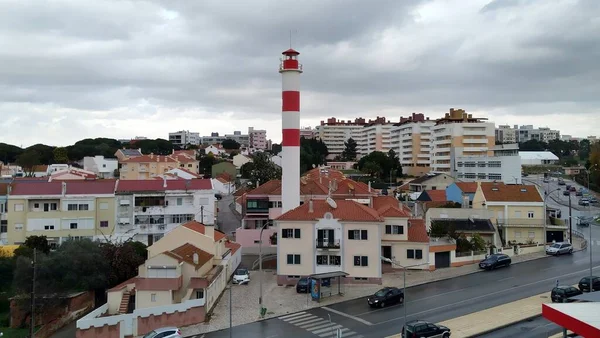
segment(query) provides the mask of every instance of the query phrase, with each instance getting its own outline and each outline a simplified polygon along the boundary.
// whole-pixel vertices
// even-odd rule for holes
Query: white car
[[[233,276],[233,280],[232,280],[234,284],[248,284],[250,280],[250,276],[248,269],[242,268],[240,268],[235,271]]]
[[[570,243],[562,242],[558,242],[560,243],[555,243],[550,246],[546,248],[546,254],[551,255],[555,255],[557,256],[563,254],[570,254],[573,252],[573,248],[571,244]]]

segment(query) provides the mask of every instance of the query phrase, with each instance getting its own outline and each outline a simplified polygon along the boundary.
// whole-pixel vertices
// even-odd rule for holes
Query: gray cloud
[[[279,53],[289,46],[289,29],[295,30],[292,41],[305,67],[302,82],[303,126],[331,116],[345,117],[385,115],[392,120],[415,111],[428,112],[434,119],[452,106],[482,113],[498,123],[548,125],[570,134],[595,134],[591,124],[574,125],[559,114],[598,117],[600,69],[596,65],[600,55],[600,2],[592,0],[570,1],[461,1],[363,1],[359,0],[253,1],[243,5],[220,1],[68,1],[39,3],[15,0],[3,3],[0,18],[0,108],[2,141],[29,144],[39,142],[66,144],[87,136],[131,137],[137,135],[165,137],[170,130],[189,129],[201,132],[243,130],[250,126],[267,128],[271,138],[279,141],[280,77],[277,71]],[[558,116],[550,121],[535,119],[553,112]]]

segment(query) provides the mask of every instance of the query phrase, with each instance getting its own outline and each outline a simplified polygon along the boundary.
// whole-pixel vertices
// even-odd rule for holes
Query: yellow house
[[[61,182],[31,181],[14,181],[9,187],[9,193],[7,206],[8,212],[7,243],[17,245],[23,243],[28,236],[37,235],[46,235],[51,246],[58,245],[70,237],[77,238],[102,239],[113,232],[115,221],[115,201],[114,194],[116,180],[99,180],[97,181],[65,181]]]
[[[519,244],[538,243],[564,240],[566,227],[546,224],[546,239],[543,238],[544,225],[547,221],[544,212],[544,199],[535,185],[507,185],[503,183],[491,182],[478,182],[477,190],[474,196],[472,205],[473,209],[486,209],[491,212],[493,216],[492,220],[497,227],[501,238],[505,245],[509,242]]]
[[[194,173],[198,173],[199,167],[199,162],[196,158],[194,151],[175,151],[170,155],[155,155],[153,154],[127,158],[119,160],[120,170],[120,179],[125,180],[151,179],[157,176],[162,175],[171,169],[182,168]]]

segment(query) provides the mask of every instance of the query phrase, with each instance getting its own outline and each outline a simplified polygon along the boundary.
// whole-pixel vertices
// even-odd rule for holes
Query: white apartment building
[[[268,142],[266,136],[266,130],[262,130],[254,129],[254,127],[249,127],[248,130],[248,145],[250,148],[263,150],[268,149]]]
[[[169,133],[169,141],[174,145],[182,147],[186,146],[188,144],[195,145],[199,145],[201,142],[201,138],[199,133],[195,132],[191,132],[187,130],[183,130],[173,133]]]
[[[240,144],[240,145],[245,147],[249,145],[249,134],[242,134],[241,131],[234,131],[234,133],[232,134],[225,134],[225,139],[230,139],[235,141]]]
[[[517,143],[509,144],[496,145],[490,148],[493,152],[493,156],[456,156],[452,159],[453,167],[452,175],[458,179],[465,182],[476,181],[495,181],[502,182],[506,184],[522,184],[521,171],[521,158],[519,155],[519,148]]]
[[[303,137],[306,139],[311,139],[315,137],[315,131],[310,127],[302,127],[300,130],[300,135],[301,139]]]
[[[521,143],[533,140],[537,140],[543,142],[548,142],[555,139],[561,139],[560,135],[560,131],[551,129],[546,127],[536,129],[533,125],[524,125],[520,126],[516,125],[512,128],[508,125],[500,125],[496,130],[496,140],[503,143]]]
[[[503,143],[517,143],[517,131],[509,126],[510,125],[501,125],[495,130],[496,140],[497,141]]]
[[[450,173],[452,170],[452,157],[471,156],[493,156],[492,148],[495,144],[495,127],[494,123],[488,122],[481,118],[474,118],[471,114],[467,114],[464,110],[451,108],[449,113],[446,113],[444,118],[437,120],[435,126],[432,127],[432,133],[433,145],[431,153],[431,170],[434,172],[443,172]]]
[[[105,179],[114,178],[114,173],[118,166],[118,160],[115,158],[105,158],[99,155],[92,157],[84,157],[83,162],[84,170],[89,171],[95,173],[99,177]]]
[[[216,204],[215,193],[210,179],[178,180],[164,180],[122,180],[118,181],[115,194],[116,221],[114,237],[123,240],[132,239],[150,245],[181,224],[189,221],[194,220],[206,225],[216,225]]]
[[[315,136],[326,144],[329,154],[328,158],[332,159],[343,152],[345,148],[345,143],[349,138],[353,138],[357,143],[357,149],[358,147],[359,138],[362,138],[361,132],[366,123],[365,119],[361,118],[355,119],[355,122],[350,121],[338,120],[335,118],[329,118],[327,122],[323,121],[315,129]]]
[[[390,132],[390,144],[392,149],[398,154],[403,173],[408,175],[417,176],[421,176],[430,171],[432,139],[432,128],[436,122],[430,120],[416,121],[411,120],[398,124],[394,125]]]
[[[394,125],[390,123],[386,124],[370,124],[357,131],[356,141],[357,143],[357,153],[359,157],[365,156],[375,151],[388,152],[391,148],[391,131],[394,127]]]

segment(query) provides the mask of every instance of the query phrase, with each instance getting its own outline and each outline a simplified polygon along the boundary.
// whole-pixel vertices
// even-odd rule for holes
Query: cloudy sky
[[[86,137],[129,138],[139,136],[167,138],[168,132],[186,129],[202,133],[244,131],[250,126],[267,129],[268,135],[275,143],[281,140],[279,54],[290,46],[289,31],[294,30],[292,44],[300,53],[305,72],[302,76],[302,126],[314,126],[327,117],[349,118],[385,116],[392,121],[416,111],[438,118],[451,107],[463,109],[501,124],[531,124],[550,127],[575,136],[600,135],[600,0],[494,0],[370,0],[281,0],[225,1],[221,0],[109,1],[94,0],[48,1],[4,0],[0,5],[0,141],[26,146],[39,142],[63,146]]]

